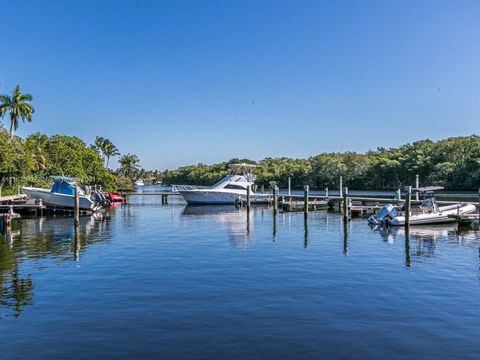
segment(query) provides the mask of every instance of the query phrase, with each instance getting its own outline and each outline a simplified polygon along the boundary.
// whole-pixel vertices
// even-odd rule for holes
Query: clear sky
[[[246,157],[256,160],[269,156],[308,157],[322,152],[357,151],[394,146],[424,138],[437,139],[480,132],[480,1],[364,1],[266,1],[262,0],[182,1],[88,1],[22,1],[0,0],[2,12],[0,19],[0,93],[9,92],[17,84],[34,96],[35,115],[32,124],[21,125],[18,135],[25,136],[36,131],[75,135],[92,144],[96,135],[110,138],[122,153],[136,153],[145,169],[163,169],[201,162],[210,163]]]

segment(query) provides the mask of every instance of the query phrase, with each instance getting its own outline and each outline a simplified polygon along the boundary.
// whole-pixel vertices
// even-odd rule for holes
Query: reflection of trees
[[[107,240],[98,235],[108,228],[108,216],[96,217],[90,216],[88,217],[81,217],[78,232],[74,229],[72,217],[57,217],[25,219],[14,223],[14,232],[5,236],[0,236],[0,316],[13,312],[14,316],[18,317],[25,306],[33,304],[33,296],[34,284],[30,276],[21,266],[26,260],[57,259],[64,261],[70,261],[74,259],[79,259],[81,251],[85,251],[91,244]]]

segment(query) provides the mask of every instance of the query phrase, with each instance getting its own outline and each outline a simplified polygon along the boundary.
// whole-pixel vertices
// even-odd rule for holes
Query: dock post
[[[264,192],[264,186],[262,183],[261,188],[262,195]]]
[[[346,187],[344,188],[343,201],[343,208],[344,220],[347,221],[348,219],[349,212],[348,197],[348,187]]]
[[[275,185],[273,188],[273,199],[274,213],[276,214],[278,210],[278,186]]]
[[[401,189],[397,189],[397,200],[400,201],[401,201]]]
[[[343,196],[343,178],[344,177],[340,176],[339,183],[339,197],[342,198]]]
[[[79,186],[75,187],[74,207],[74,225],[77,226],[79,225],[80,207],[80,203],[78,187]]]
[[[419,187],[419,175],[416,175],[416,179],[415,186],[418,190]],[[419,201],[419,193],[420,192],[416,191],[416,201]]]
[[[328,198],[329,192],[329,190],[327,186],[325,189],[325,197]]]
[[[309,185],[304,185],[304,216],[307,217],[308,217],[309,198]]]
[[[479,218],[479,222],[480,220],[480,187],[478,191],[479,199],[478,210]]]
[[[2,196],[2,185],[0,185],[0,199]]]
[[[405,227],[408,231],[410,225],[410,221],[411,203],[411,198],[412,186],[407,186],[407,190],[405,208]]]
[[[251,211],[250,210],[250,203],[251,189],[249,185],[247,188],[247,205],[246,203],[247,207],[247,212]]]
[[[290,197],[291,193],[291,177],[288,177],[288,194]]]

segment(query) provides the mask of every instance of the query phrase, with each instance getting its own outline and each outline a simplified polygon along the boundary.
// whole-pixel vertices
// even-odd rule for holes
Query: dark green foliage
[[[415,175],[420,175],[422,185],[442,185],[451,190],[477,190],[480,186],[480,136],[471,136],[450,138],[436,142],[425,140],[419,141],[396,148],[386,149],[382,148],[362,154],[352,152],[342,153],[324,153],[307,159],[267,158],[257,163],[259,167],[256,172],[258,185],[270,186],[276,184],[285,189],[289,176],[292,180],[292,187],[301,189],[305,183],[317,189],[329,188],[336,189],[339,183],[339,177],[343,176],[345,186],[355,189],[394,189],[415,183]],[[234,159],[228,162],[211,165],[200,164],[163,172],[163,184],[187,184],[210,185],[222,178],[228,172],[228,164],[234,162],[256,163],[252,161]]]

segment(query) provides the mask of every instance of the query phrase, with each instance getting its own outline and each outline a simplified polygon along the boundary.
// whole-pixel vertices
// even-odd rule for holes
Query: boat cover
[[[72,184],[66,183],[68,182],[59,181],[55,181],[52,187],[51,192],[53,193],[57,193],[69,195],[75,195],[75,190],[76,186]]]

